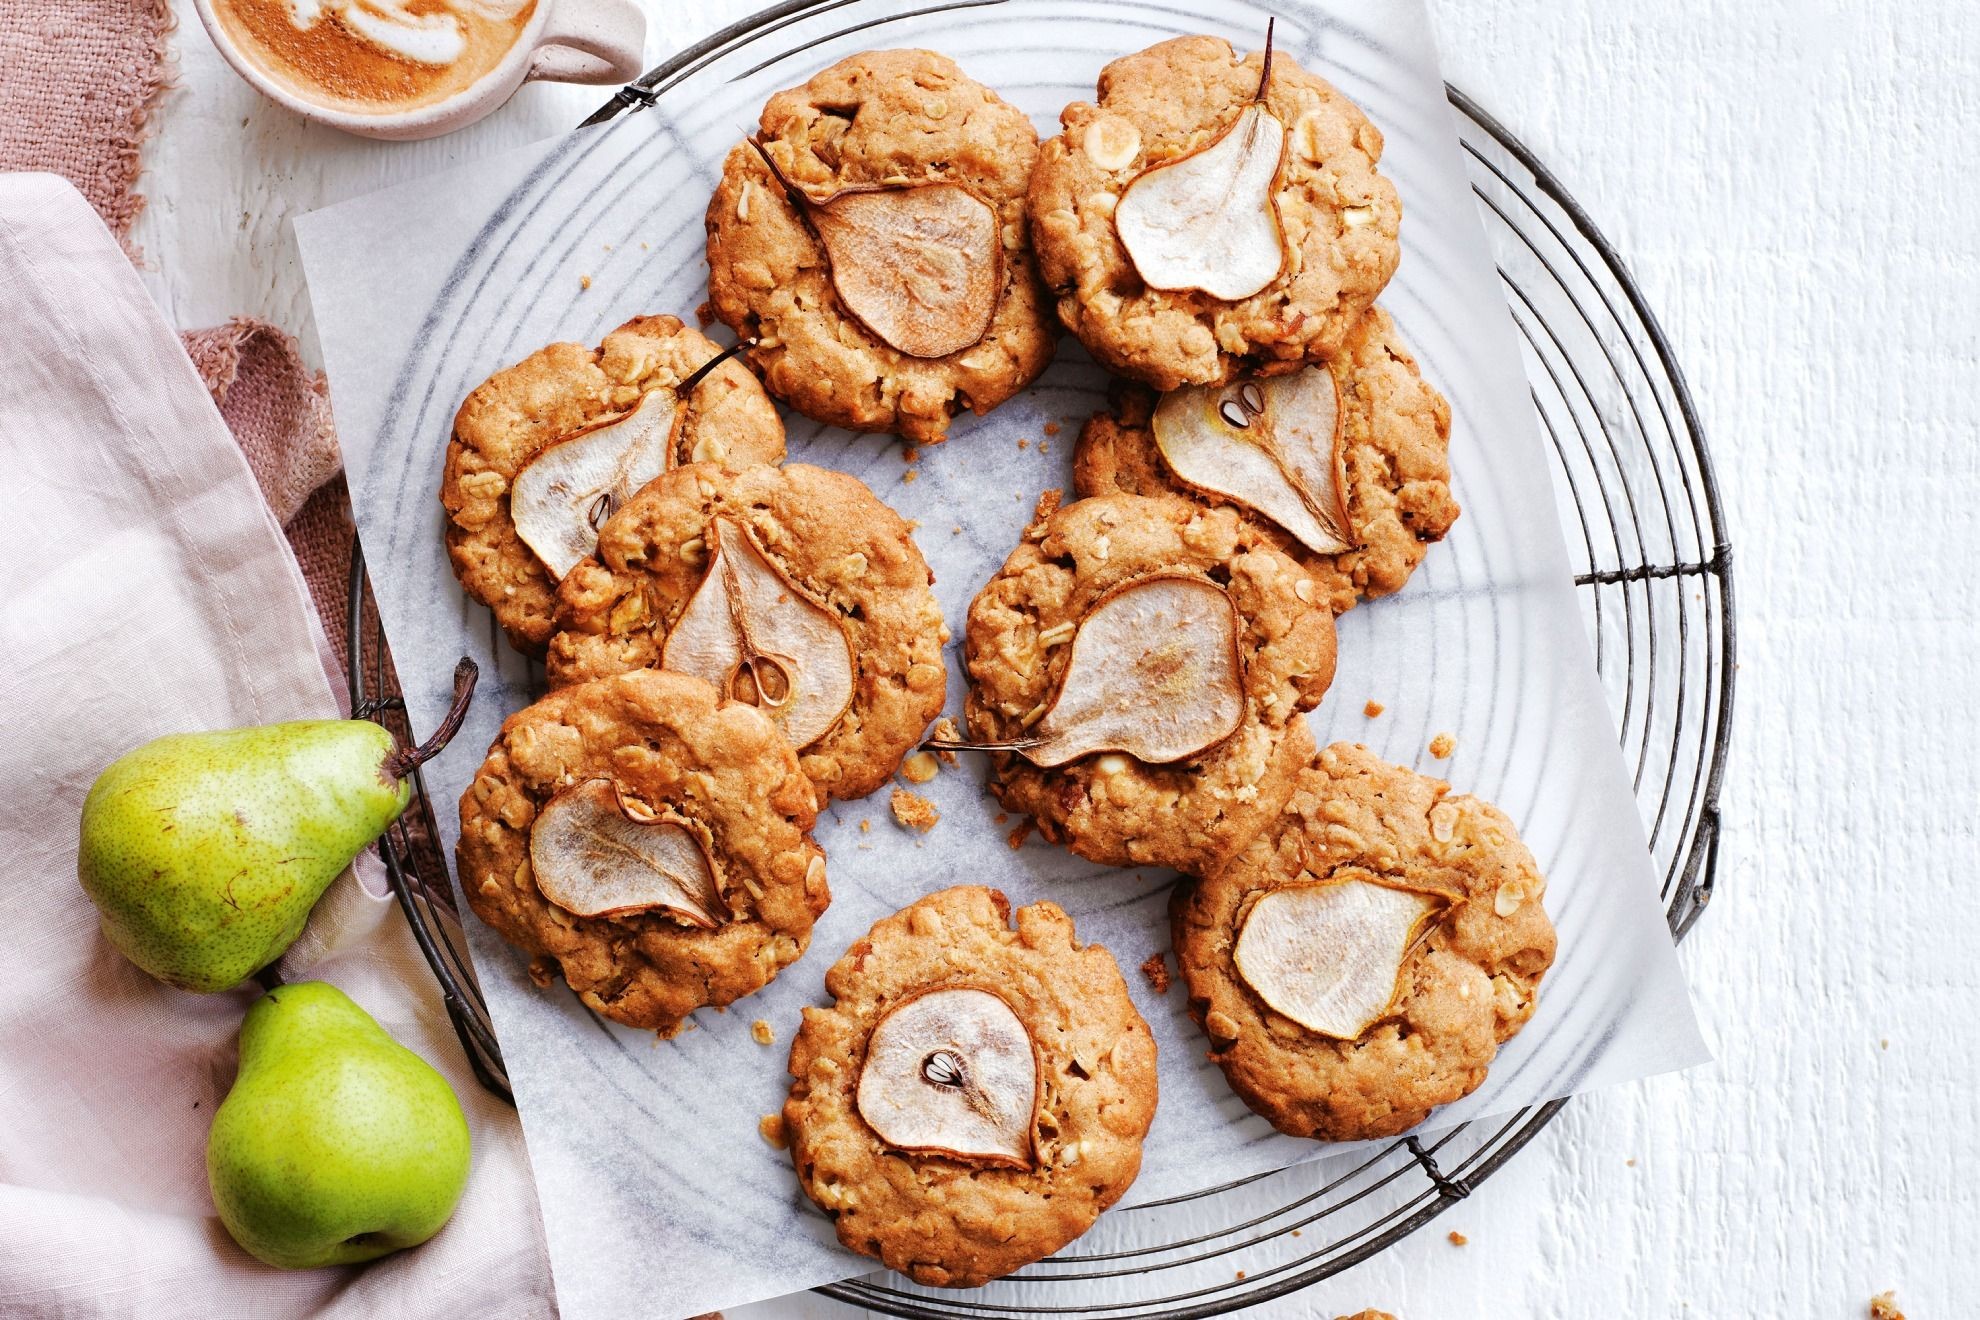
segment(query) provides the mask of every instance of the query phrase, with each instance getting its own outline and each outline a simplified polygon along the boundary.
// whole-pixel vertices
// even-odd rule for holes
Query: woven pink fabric
[[[169,0],[0,0],[0,170],[56,172],[72,181],[128,250],[128,232],[144,203],[133,189],[141,167],[139,154],[156,100],[165,86],[165,38],[174,26]]]

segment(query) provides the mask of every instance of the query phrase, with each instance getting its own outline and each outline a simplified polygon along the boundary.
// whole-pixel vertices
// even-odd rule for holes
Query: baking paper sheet
[[[1357,99],[1388,136],[1383,168],[1404,196],[1404,262],[1383,301],[1454,408],[1452,459],[1464,516],[1405,591],[1342,618],[1338,678],[1313,721],[1318,739],[1359,741],[1504,806],[1546,870],[1561,950],[1529,1027],[1503,1050],[1481,1090],[1432,1118],[1432,1128],[1699,1062],[1706,1057],[1666,931],[1636,805],[1592,665],[1515,337],[1465,179],[1425,17],[1417,4],[1274,5],[1280,46]],[[634,313],[692,314],[705,297],[701,215],[720,159],[769,94],[860,48],[935,46],[1022,107],[1045,135],[1108,59],[1188,29],[1220,33],[1245,50],[1257,45],[1267,11],[1218,3],[1188,17],[1138,4],[1011,2],[919,16],[898,3],[839,8],[703,62],[667,90],[658,108],[302,217],[297,225],[369,566],[416,729],[435,726],[463,651],[481,662],[484,678],[466,729],[425,774],[451,855],[458,799],[503,716],[529,701],[538,676],[502,644],[486,610],[464,598],[447,566],[437,491],[452,411],[484,376],[557,338],[592,342]],[[1167,945],[1165,872],[1101,870],[1035,840],[1013,852],[975,756],[923,788],[943,817],[925,837],[893,824],[884,797],[833,805],[819,821],[834,897],[806,956],[766,990],[667,1042],[597,1020],[560,986],[535,987],[520,956],[469,917],[469,937],[524,1119],[564,1315],[690,1314],[868,1272],[872,1262],[842,1251],[756,1123],[782,1105],[785,1052],[803,1004],[823,1002],[822,973],[875,920],[930,890],[962,881],[996,884],[1017,904],[1051,898],[1115,953],[1161,1048],[1161,1102],[1130,1204],[1172,1196],[1340,1150],[1277,1135],[1230,1094],[1185,1015],[1181,988],[1159,997],[1134,968]],[[951,627],[1018,538],[1040,491],[1066,486],[1078,424],[1104,401],[1105,377],[1069,339],[1039,385],[985,418],[965,418],[909,470],[896,442],[789,419],[791,458],[850,471],[912,519]],[[1458,740],[1454,758],[1434,762],[1424,748],[1444,730]],[[950,711],[961,709],[960,649],[950,650]],[[772,1024],[776,1045],[751,1040],[754,1018]],[[893,22],[833,37],[881,15]]]

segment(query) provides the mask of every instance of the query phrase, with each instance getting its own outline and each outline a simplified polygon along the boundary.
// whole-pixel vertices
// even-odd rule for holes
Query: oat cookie
[[[1286,51],[1273,52],[1262,105],[1284,129],[1284,154],[1270,191],[1283,241],[1279,273],[1255,293],[1230,302],[1197,289],[1155,289],[1146,284],[1116,227],[1115,212],[1126,191],[1144,173],[1210,145],[1259,96],[1263,53],[1239,58],[1225,40],[1188,35],[1109,63],[1099,76],[1097,103],[1075,102],[1062,112],[1063,134],[1043,144],[1028,203],[1040,275],[1057,297],[1059,318],[1104,365],[1160,389],[1225,382],[1242,371],[1277,373],[1337,353],[1351,327],[1387,283],[1399,260],[1400,201],[1394,187],[1377,172],[1383,136],[1357,107],[1326,81],[1299,68]]]
[[[731,150],[706,215],[712,307],[740,335],[758,338],[749,358],[774,395],[810,418],[855,430],[893,432],[915,442],[940,441],[962,407],[985,413],[1034,380],[1050,360],[1057,328],[1036,277],[1024,215],[1024,194],[1037,153],[1036,133],[1025,115],[933,51],[895,50],[856,54],[768,101],[760,118],[759,150],[746,142]],[[889,249],[863,226],[835,271],[815,209],[856,193],[861,207],[941,202],[931,213],[906,216]],[[966,342],[918,342],[872,314],[860,299],[880,298],[899,312],[924,311],[940,326],[967,325]],[[948,234],[959,246],[925,241],[930,233]],[[962,280],[968,270],[982,275],[981,286]],[[801,211],[786,187],[809,199]]]
[[[470,596],[490,607],[513,645],[527,655],[541,656],[551,634],[556,579],[517,533],[510,509],[510,487],[523,468],[554,442],[631,412],[650,391],[678,386],[722,350],[673,316],[637,317],[609,333],[596,350],[571,342],[552,344],[488,378],[469,395],[456,414],[440,495],[448,517],[446,537],[453,570]],[[666,458],[669,465],[704,459],[725,460],[733,465],[781,462],[785,435],[777,411],[754,377],[740,362],[728,361],[711,371],[681,404]]]
[[[941,653],[947,634],[930,586],[932,576],[906,522],[852,476],[804,464],[727,471],[715,464],[690,464],[653,481],[601,528],[597,557],[573,570],[559,589],[558,626],[547,660],[550,682],[559,685],[658,664],[729,684],[730,694],[760,700],[734,646],[719,655],[687,641],[693,624],[721,600],[729,568],[755,569],[769,596],[753,629],[759,651],[795,662],[786,673],[765,667],[763,678],[775,685],[797,675],[796,699],[780,707],[775,689],[765,702],[799,746],[801,764],[823,794],[842,799],[865,796],[887,781],[941,710],[947,677]],[[838,693],[811,718],[798,708],[830,686]],[[802,661],[808,645],[827,651],[815,665]]]
[[[1317,370],[1332,370],[1339,388],[1341,449],[1346,480],[1343,501],[1354,549],[1334,555],[1317,554],[1254,510],[1242,509],[1277,545],[1304,565],[1337,615],[1360,601],[1399,591],[1433,545],[1444,538],[1460,513],[1451,491],[1448,452],[1451,418],[1448,402],[1422,376],[1386,312],[1374,307],[1356,324],[1337,357]],[[1122,491],[1146,495],[1177,493],[1213,505],[1232,501],[1181,483],[1162,458],[1150,428],[1155,396],[1143,387],[1125,386],[1116,392],[1112,409],[1094,414],[1081,429],[1074,460],[1074,488],[1083,496]]]
[[[823,851],[809,837],[816,815],[815,792],[772,722],[748,705],[720,700],[711,685],[660,671],[640,671],[551,693],[508,719],[462,801],[458,866],[463,892],[480,919],[537,960],[531,971],[541,981],[559,971],[585,1005],[614,1020],[671,1037],[697,1007],[727,1004],[758,990],[805,951],[814,921],[829,903]],[[612,870],[600,864],[648,847],[652,835],[666,835],[692,860],[696,840],[713,890],[686,891],[674,907],[627,910],[625,892],[601,904],[578,887],[602,884]],[[546,884],[566,903],[600,915],[581,915],[545,896]],[[657,884],[651,867],[636,876],[643,885]],[[602,831],[614,831],[617,845],[597,843]]]
[[[1483,1080],[1499,1045],[1518,1032],[1534,1012],[1539,982],[1555,957],[1555,933],[1543,907],[1544,880],[1511,823],[1498,809],[1470,795],[1451,794],[1445,783],[1384,762],[1363,747],[1342,742],[1326,748],[1302,774],[1283,812],[1226,867],[1178,890],[1172,904],[1174,947],[1188,987],[1192,1015],[1210,1036],[1211,1054],[1241,1099],[1284,1132],[1328,1141],[1392,1136],[1417,1125],[1432,1111],[1472,1092]],[[1239,967],[1243,965],[1276,997],[1313,988],[1315,926],[1307,925],[1297,984],[1279,982],[1269,959],[1246,964],[1240,939],[1250,940],[1265,899],[1339,894],[1345,882],[1372,896],[1425,896],[1426,920],[1380,960],[1382,987],[1369,1010],[1374,1021],[1352,1040],[1321,1034],[1271,1006]],[[1281,997],[1282,1006],[1309,1013],[1314,1003]],[[1326,968],[1347,965],[1341,954],[1326,961]]]
[[[1233,732],[1200,752],[1163,763],[1108,749],[1052,768],[1036,764],[1020,752],[993,752],[993,788],[1005,808],[1033,815],[1045,837],[1104,865],[1163,865],[1195,873],[1224,861],[1279,810],[1314,745],[1300,713],[1315,707],[1332,679],[1335,660],[1334,622],[1312,578],[1229,508],[1208,509],[1177,498],[1117,494],[1080,500],[1038,521],[971,605],[967,629],[970,694],[965,708],[971,737],[986,742],[1019,738],[1045,722],[1041,714],[1063,689],[1079,630],[1127,585],[1158,577],[1189,579],[1221,587],[1234,611],[1238,689]],[[1127,710],[1164,710],[1178,703],[1130,692]]]
[[[796,1173],[806,1194],[834,1219],[841,1243],[929,1286],[975,1287],[1050,1254],[1082,1234],[1133,1183],[1157,1102],[1156,1045],[1107,949],[1077,943],[1072,921],[1054,903],[1039,902],[1012,913],[1004,894],[965,885],[934,893],[876,924],[826,975],[831,1008],[807,1008],[789,1057],[793,1083],[783,1114]]]

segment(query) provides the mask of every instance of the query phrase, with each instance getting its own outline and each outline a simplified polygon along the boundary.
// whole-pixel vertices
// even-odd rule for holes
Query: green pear
[[[272,989],[249,1008],[239,1036],[239,1066],[235,1084],[215,1114],[207,1149],[208,1184],[220,1218],[237,1243],[259,1260],[285,1269],[355,1264],[427,1241],[448,1221],[465,1187],[470,1165],[470,1132],[457,1098],[442,1074],[391,1037],[372,1017],[331,984],[305,981]]]
[[[454,704],[436,736],[417,749],[400,750],[389,731],[370,720],[312,720],[161,737],[118,758],[95,781],[82,807],[78,873],[82,887],[99,908],[101,928],[110,942],[141,968],[167,983],[200,993],[229,990],[280,956],[299,935],[313,906],[332,881],[402,813],[410,798],[409,774],[444,745],[464,717],[476,670],[465,658],[457,672]]]

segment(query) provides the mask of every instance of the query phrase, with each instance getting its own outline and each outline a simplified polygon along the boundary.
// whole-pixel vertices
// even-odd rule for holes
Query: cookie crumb
[[[1235,1279],[1242,1282],[1246,1277],[1246,1272],[1242,1270],[1235,1271]]]
[[[926,751],[920,751],[908,757],[902,765],[901,774],[908,782],[919,785],[928,783],[935,778],[939,771],[938,763],[934,754]]]
[[[751,1037],[758,1045],[767,1046],[774,1043],[775,1037],[771,1026],[765,1019],[756,1019],[751,1026]]]
[[[1874,1295],[1870,1303],[1870,1312],[1871,1320],[1905,1320],[1904,1316],[1895,1303],[1893,1290]]]
[[[782,1114],[769,1114],[761,1117],[758,1126],[759,1134],[763,1140],[777,1150],[787,1150],[789,1145],[789,1138]]]
[[[1158,994],[1166,994],[1172,984],[1172,980],[1167,967],[1165,955],[1158,951],[1140,965],[1140,970],[1153,990]]]
[[[1033,818],[1027,817],[1008,833],[1006,843],[1012,851],[1019,851],[1024,845],[1035,824]]]
[[[1037,447],[1037,452],[1041,455],[1046,455],[1049,451],[1049,443],[1043,440],[1039,440]]]
[[[1027,438],[1020,437],[1016,442],[1019,450],[1027,450],[1031,441]]]
[[[1448,733],[1440,732],[1431,739],[1428,749],[1431,756],[1437,759],[1448,759],[1454,752],[1457,746],[1455,738]]]
[[[938,741],[961,741],[960,731],[952,718],[945,716],[936,722],[933,728],[933,735]],[[959,763],[958,755],[954,750],[942,749],[935,754],[941,763],[954,767]]]
[[[952,536],[958,536],[962,534],[963,529],[961,525],[957,524],[952,529]]]
[[[868,833],[871,829],[871,820],[863,817],[859,822],[859,828],[862,833]]]
[[[1447,1235],[1448,1240],[1453,1246],[1462,1247],[1468,1244],[1469,1239],[1462,1233],[1453,1229]]]
[[[1626,1160],[1626,1167],[1633,1168],[1637,1166],[1637,1160],[1635,1157],[1631,1157]]]
[[[1385,713],[1386,707],[1381,703],[1370,699],[1365,705],[1363,712],[1366,718],[1375,719]]]
[[[581,274],[579,280],[582,291],[588,291],[592,286],[592,277],[588,274]]]
[[[939,821],[939,813],[930,801],[908,790],[896,788],[892,793],[890,800],[891,811],[895,818],[902,826],[924,832],[933,827]]]
[[[918,469],[910,467],[903,472],[901,480],[905,484],[911,484],[917,480],[918,476]]]
[[[1008,823],[1009,818],[1007,813],[1003,812],[998,812],[993,819],[993,823],[1000,826]]]
[[[1291,1231],[1291,1236],[1295,1238],[1302,1236],[1301,1230],[1295,1229]]]
[[[715,319],[711,301],[705,300],[695,308],[694,314],[699,327],[706,329]],[[646,244],[642,243],[642,248],[646,248]]]
[[[905,465],[912,465],[920,459],[920,452],[918,447],[912,444],[904,444],[901,449],[901,456]]]
[[[1043,428],[1044,434],[1048,437],[1053,437],[1059,435],[1062,429],[1061,424],[1056,421],[1049,421],[1044,424]]]
[[[1888,1038],[1882,1038],[1880,1041],[1880,1049],[1888,1051],[1889,1046],[1889,1042]]]

